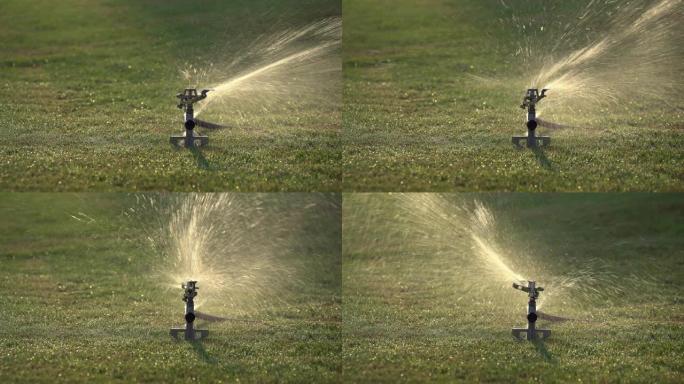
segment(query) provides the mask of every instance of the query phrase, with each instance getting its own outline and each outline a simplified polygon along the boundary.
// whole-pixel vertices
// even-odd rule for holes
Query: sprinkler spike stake
[[[171,136],[170,139],[171,144],[180,147],[192,148],[198,146],[204,146],[208,145],[208,137],[194,133],[194,129],[197,123],[194,117],[194,111],[193,104],[205,98],[209,90],[202,90],[200,94],[198,94],[196,89],[192,88],[187,88],[176,96],[179,100],[178,108],[183,110],[185,134],[178,136]]]
[[[546,329],[537,329],[535,324],[537,319],[536,306],[536,300],[538,297],[540,292],[544,290],[542,287],[537,287],[535,281],[528,281],[527,286],[513,282],[513,288],[520,290],[527,293],[529,298],[528,305],[528,312],[527,316],[528,324],[528,328],[513,328],[512,331],[513,336],[522,341],[522,335],[525,334],[527,340],[545,339],[550,336],[551,331]]]
[[[208,336],[208,330],[200,330],[194,328],[194,321],[196,317],[194,307],[194,299],[197,295],[197,281],[188,281],[181,284],[184,290],[184,294],[182,299],[185,303],[185,319],[186,323],[185,328],[170,328],[170,335],[177,340],[182,332],[185,340],[200,340]]]
[[[550,137],[546,136],[536,136],[535,131],[538,125],[536,117],[536,104],[545,97],[547,89],[542,89],[541,94],[535,87],[527,90],[526,96],[525,96],[521,105],[521,108],[527,110],[527,136],[512,136],[512,142],[517,146],[521,146],[521,141],[525,141],[528,148],[529,147],[538,147],[539,145],[546,146],[550,145]]]

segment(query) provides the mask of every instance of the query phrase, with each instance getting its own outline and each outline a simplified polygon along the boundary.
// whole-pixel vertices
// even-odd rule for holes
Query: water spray
[[[537,88],[528,89],[520,108],[527,110],[527,136],[513,136],[512,141],[516,146],[520,146],[521,141],[525,140],[527,147],[537,147],[539,143],[544,146],[550,145],[550,137],[544,136],[536,136],[535,131],[538,125],[536,114],[536,104],[545,97],[547,89],[542,89],[541,94]]]
[[[179,100],[178,108],[183,110],[183,118],[185,131],[184,135],[178,136],[170,136],[170,143],[176,146],[189,148],[208,145],[208,137],[194,133],[194,128],[198,126],[211,129],[223,128],[223,126],[216,124],[202,121],[194,117],[194,104],[206,98],[209,90],[205,89],[198,94],[197,89],[192,88],[188,88],[176,95]]]
[[[541,292],[545,289],[541,287],[537,287],[535,281],[528,281],[526,286],[523,284],[513,283],[513,288],[528,293],[529,300],[528,303],[528,312],[527,316],[528,324],[528,328],[512,328],[512,335],[518,339],[522,340],[522,334],[526,334],[526,339],[529,340],[544,339],[550,336],[551,332],[550,330],[542,329],[537,329],[535,324],[538,317],[536,309],[536,300]]]
[[[194,307],[194,299],[197,295],[197,281],[188,281],[181,284],[184,291],[182,300],[185,302],[185,322],[186,320],[185,328],[172,328],[170,331],[170,335],[178,340],[180,334],[183,333],[185,340],[199,340],[208,337],[208,330],[200,330],[194,328],[194,321],[196,317]]]

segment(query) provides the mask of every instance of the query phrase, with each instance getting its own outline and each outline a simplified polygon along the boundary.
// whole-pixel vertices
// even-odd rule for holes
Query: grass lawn
[[[529,382],[675,383],[682,381],[684,344],[683,262],[684,200],[678,195],[604,194],[575,195],[531,194],[442,196],[446,205],[477,198],[493,210],[500,230],[492,237],[517,271],[539,271],[532,277],[548,289],[540,294],[543,312],[572,319],[564,322],[538,320],[538,327],[552,329],[551,337],[542,343],[518,341],[511,336],[511,327],[525,326],[526,295],[512,289],[510,280],[496,278],[487,267],[479,266],[473,243],[436,217],[419,214],[420,205],[413,211],[402,208],[394,194],[346,194],[343,212],[343,379],[348,382]],[[580,275],[575,286],[562,291],[547,284],[551,274]],[[608,293],[618,286],[622,292]]]
[[[199,69],[216,68],[245,53],[255,41],[288,28],[298,28],[320,19],[340,15],[340,1],[320,0],[294,1],[203,1],[191,4],[181,0],[159,1],[66,0],[57,5],[47,0],[7,0],[0,5],[0,89],[6,95],[0,127],[6,139],[0,150],[3,168],[0,172],[0,189],[21,191],[108,191],[161,190],[184,191],[322,191],[340,190],[339,105],[321,105],[275,113],[255,108],[242,112],[242,120],[255,125],[254,129],[229,129],[209,133],[210,145],[200,151],[175,150],[169,143],[169,135],[182,133],[181,115],[175,96],[186,84],[180,72],[189,65]]]
[[[198,319],[199,326],[210,330],[209,338],[202,342],[173,341],[169,335],[169,328],[183,324],[181,288],[166,290],[152,277],[155,255],[144,240],[146,231],[162,218],[139,216],[134,220],[122,213],[138,207],[136,195],[112,194],[54,194],[8,193],[0,204],[1,216],[13,218],[0,222],[0,280],[4,284],[3,309],[0,314],[0,381],[5,383],[112,382],[338,382],[340,375],[340,328],[339,197],[315,195],[275,195],[262,197],[269,206],[282,212],[300,212],[303,206],[315,204],[329,208],[303,215],[302,224],[289,227],[294,245],[275,256],[287,257],[287,262],[313,266],[298,280],[307,284],[295,284],[270,296],[262,295],[250,315],[232,315],[239,320],[208,324]],[[259,232],[257,228],[233,228],[237,235]],[[259,297],[244,289],[245,297]],[[204,291],[201,281],[198,300]],[[287,300],[277,300],[288,292]]]
[[[559,25],[572,24],[590,1],[466,0],[384,0],[372,1],[350,0],[344,2],[343,70],[344,74],[343,111],[343,189],[347,191],[679,191],[684,185],[684,141],[681,82],[674,83],[683,77],[681,60],[671,68],[672,84],[655,84],[677,87],[668,105],[658,103],[645,96],[627,98],[628,102],[605,105],[586,114],[580,109],[570,118],[584,118],[581,127],[540,132],[552,136],[552,146],[542,150],[518,149],[511,144],[511,136],[525,134],[523,111],[519,107],[528,80],[535,76],[546,50],[560,39]],[[543,33],[520,33],[520,27],[526,20],[535,20],[534,27],[547,26]],[[596,17],[588,28],[599,35],[608,23],[606,18]],[[532,57],[515,53],[535,48]],[[540,106],[554,102],[552,93]],[[681,31],[672,30],[675,39],[680,39]],[[646,81],[635,79],[640,85]]]

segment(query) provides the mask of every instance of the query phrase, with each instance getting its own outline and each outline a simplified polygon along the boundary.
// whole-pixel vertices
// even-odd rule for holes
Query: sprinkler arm
[[[538,98],[537,97],[537,102],[544,98],[545,96],[546,98],[546,91],[548,91],[548,89],[542,89],[542,90]]]
[[[537,89],[530,89],[524,98],[523,102],[520,107],[523,109],[528,109],[529,107],[533,107],[542,99],[546,97],[546,93],[549,89],[541,89],[541,93],[537,93]],[[529,93],[532,92],[534,93]]]
[[[207,89],[202,90],[199,95],[197,93],[195,89],[186,89],[184,92],[178,93],[176,97],[181,100],[177,108],[182,109],[186,107],[191,106],[195,103],[206,98],[208,93],[211,90]]]
[[[525,292],[529,292],[529,287],[514,282],[512,286],[513,286],[514,289],[517,289]]]
[[[527,293],[530,293],[530,287],[517,283],[514,282],[512,286],[516,289],[520,290]],[[544,287],[535,287],[534,291],[534,298],[538,297],[538,292],[540,292],[544,291]]]
[[[184,294],[182,299],[185,303],[186,301],[194,299],[197,295],[197,290],[199,289],[196,285],[197,281],[189,281],[186,283],[182,283],[182,287],[184,290]]]
[[[197,99],[198,100],[200,100],[206,97],[207,93],[211,91],[212,90],[207,89],[203,89]],[[181,98],[184,94],[183,92],[179,92],[176,97],[179,98]]]

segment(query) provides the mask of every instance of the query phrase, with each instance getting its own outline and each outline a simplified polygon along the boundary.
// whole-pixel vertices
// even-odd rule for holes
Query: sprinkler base
[[[520,148],[522,146],[521,142],[525,143],[527,147],[531,147],[550,146],[551,138],[546,136],[536,136],[532,137],[524,136],[512,136],[512,143]]]
[[[552,331],[544,329],[526,328],[512,328],[512,334],[516,339],[522,340],[524,334],[526,340],[534,340],[538,339],[542,340],[548,338]]]
[[[529,280],[526,286],[524,282],[513,282],[513,288],[527,293],[529,298],[526,319],[527,317],[528,324],[527,328],[512,328],[512,335],[517,339],[522,340],[524,334],[526,339],[531,341],[539,339],[542,340],[550,336],[551,332],[550,330],[536,328],[536,322],[538,318],[536,308],[536,301],[539,295],[544,289],[543,287],[537,286],[536,281]]]
[[[170,335],[175,339],[179,339],[179,337],[182,333],[184,340],[200,340],[206,338],[208,335],[208,330],[187,329],[185,328],[171,328],[170,331]]]
[[[170,143],[177,147],[183,147],[187,148],[190,147],[200,147],[207,146],[210,139],[206,136],[197,135],[192,137],[192,142],[188,142],[186,146],[186,136],[170,136]]]

